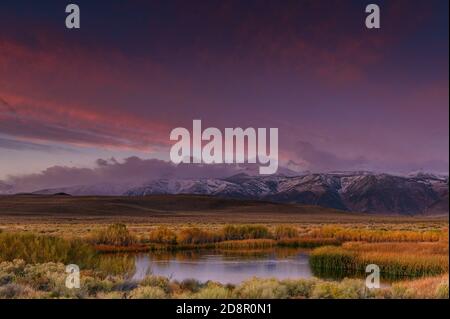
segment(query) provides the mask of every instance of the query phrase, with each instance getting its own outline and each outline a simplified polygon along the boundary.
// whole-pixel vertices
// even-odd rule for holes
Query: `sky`
[[[37,178],[46,185],[67,184],[83,172],[90,176],[75,183],[105,179],[104,168],[113,176],[149,176],[169,159],[171,129],[178,127],[192,128],[193,119],[201,119],[204,127],[279,128],[280,161],[283,166],[299,171],[367,170],[394,173],[406,173],[419,170],[449,174],[448,0],[417,1],[403,0],[380,1],[224,0],[109,1],[73,0],[81,8],[81,29],[65,29],[65,1],[3,0],[0,5],[0,179],[5,183],[29,183]],[[381,7],[381,29],[365,29],[365,5],[375,3]]]

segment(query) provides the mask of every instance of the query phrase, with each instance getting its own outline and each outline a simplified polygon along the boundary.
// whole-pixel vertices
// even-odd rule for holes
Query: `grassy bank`
[[[19,232],[0,231],[0,298],[439,298],[448,296],[448,228],[425,224],[393,224],[346,226],[328,225],[206,225],[158,226],[149,228],[129,227],[120,223],[100,227],[96,226],[86,234],[79,236],[57,236]],[[329,281],[317,279],[301,280],[250,279],[236,286],[213,283],[200,283],[194,280],[178,282],[164,278],[150,276],[140,283],[126,281],[134,269],[134,258],[125,254],[104,254],[102,252],[175,251],[180,254],[192,249],[219,249],[226,253],[254,253],[276,247],[313,249],[310,262],[315,273],[330,271],[333,275],[342,271],[342,278],[358,273],[364,274],[366,265],[374,263],[381,267],[382,277],[401,279],[405,276],[420,279],[394,283],[390,288],[367,291],[362,280],[352,279]],[[79,291],[65,289],[64,280],[66,275],[64,265],[76,263],[82,268],[82,287]]]
[[[88,241],[96,246],[98,250],[110,252],[115,251],[127,251],[162,250],[207,248],[255,248],[259,247],[264,248],[277,246],[299,248],[313,248],[332,245],[338,246],[345,242],[362,241],[370,243],[381,243],[390,242],[395,243],[441,242],[448,237],[448,228],[434,229],[410,229],[402,230],[386,228],[377,229],[359,228],[347,228],[336,226],[308,227],[300,227],[284,225],[279,225],[272,227],[261,225],[227,225],[220,227],[176,227],[158,226],[147,232],[132,233],[123,224],[114,224],[104,229],[97,230],[87,237]]]
[[[90,244],[82,240],[70,240],[49,236],[37,235],[33,234],[17,233],[12,234],[4,232],[0,234],[0,261],[6,261],[21,260],[27,264],[46,263],[50,262],[55,263],[72,264],[76,264],[83,269],[95,269],[110,274],[126,273],[131,272],[134,268],[134,260],[131,258],[126,258],[122,256],[113,256],[102,255]]]
[[[351,242],[343,244],[341,247],[335,247],[327,246],[318,248],[313,251],[310,256],[310,265],[318,272],[329,270],[334,271],[341,271],[345,274],[359,273],[363,274],[367,265],[371,264],[375,264],[379,266],[382,275],[387,278],[418,277],[439,275],[448,272],[449,265],[448,258],[448,243],[444,242],[406,243],[378,243]]]
[[[317,279],[282,280],[253,278],[245,281],[238,285],[224,285],[212,282],[201,283],[194,280],[172,281],[165,277],[149,276],[139,283],[126,281],[123,276],[105,276],[96,271],[83,271],[81,278],[81,288],[70,290],[65,287],[65,266],[61,263],[28,264],[21,260],[16,260],[12,262],[0,262],[0,298],[105,298],[109,299],[120,298],[132,299],[185,298],[213,299],[218,298],[248,298],[252,299],[281,298],[348,298],[352,299],[367,298],[448,298],[448,275],[427,278],[415,281],[397,283],[388,288],[368,290],[362,280],[352,279],[347,279],[337,282],[326,281]]]

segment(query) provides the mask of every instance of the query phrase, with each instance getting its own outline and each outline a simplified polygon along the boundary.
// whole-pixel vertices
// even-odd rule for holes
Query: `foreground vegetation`
[[[317,274],[341,271],[343,276],[364,273],[367,264],[376,264],[380,266],[382,274],[386,277],[418,277],[440,275],[448,272],[448,228],[394,230],[386,228],[371,229],[367,228],[348,228],[328,225],[306,229],[293,226],[279,225],[270,228],[263,225],[227,225],[210,229],[195,227],[170,228],[165,226],[156,227],[146,233],[137,233],[130,231],[125,224],[113,224],[96,230],[88,236],[66,239],[57,237],[24,233],[14,233],[6,232],[0,233],[0,260],[7,261],[21,259],[28,263],[62,262],[66,264],[75,263],[84,268],[107,267],[107,263],[98,257],[100,252],[116,252],[212,248],[224,250],[249,250],[279,247],[309,248],[314,249],[311,254],[310,263]],[[129,268],[130,262],[117,263],[110,261],[113,265],[111,271]]]
[[[238,243],[239,248],[243,247],[244,243],[254,247],[261,243],[265,248],[268,244],[289,247],[295,247],[312,248],[327,245],[340,245],[345,242],[354,241],[362,241],[371,243],[386,242],[403,242],[407,243],[420,242],[437,242],[446,240],[448,236],[448,229],[402,230],[380,229],[357,229],[334,226],[313,227],[306,229],[293,226],[281,225],[270,227],[263,225],[226,225],[220,228],[181,227],[171,228],[164,226],[155,227],[151,231],[137,235],[132,235],[124,224],[113,224],[105,229],[101,229],[88,236],[90,242],[104,249],[108,247],[135,247],[139,245],[148,247],[150,249],[163,248],[167,249],[174,248],[195,248],[221,246],[232,247],[234,243]]]
[[[390,287],[370,290],[366,288],[362,280],[354,279],[347,279],[337,282],[313,279],[284,280],[251,278],[238,285],[224,285],[213,282],[201,283],[195,280],[171,281],[166,277],[148,276],[140,283],[128,281],[123,276],[108,276],[98,271],[83,271],[80,289],[68,289],[65,285],[66,274],[64,263],[27,264],[22,260],[0,263],[0,298],[106,298],[110,299],[121,298],[133,299],[188,298],[214,299],[219,298],[247,298],[251,299],[270,298],[349,298],[353,299],[362,298],[449,298],[448,275],[427,278],[414,281],[396,283]]]
[[[100,227],[93,224],[83,228],[83,232],[66,232],[53,236],[52,225],[40,226],[39,231],[27,232],[10,228],[0,229],[0,298],[448,298],[448,227],[446,223],[420,223],[333,225],[302,224],[298,225],[264,225],[260,224],[224,225],[164,225],[147,227],[117,223]],[[250,279],[236,286],[210,282],[200,283],[194,280],[179,282],[160,277],[150,276],[140,283],[128,281],[135,267],[133,258],[122,254],[109,255],[104,252],[163,251],[209,249],[251,251],[269,249],[274,247],[306,248],[310,250],[310,264],[315,275],[324,278],[332,277],[337,280],[331,281],[316,279],[300,280]],[[389,287],[373,290],[366,289],[362,280],[344,278],[364,274],[367,264],[376,264],[380,267],[383,278],[391,278],[397,281]],[[82,268],[82,289],[68,290],[64,284],[66,276],[64,265],[73,263]],[[406,278],[418,278],[415,280],[403,281]]]
[[[443,242],[431,243],[378,243],[374,244],[359,242],[351,242],[343,244],[341,247],[333,247],[327,246],[316,249],[310,254],[310,263],[313,269],[317,269],[325,271],[330,270],[334,272],[341,271],[346,274],[359,273],[364,274],[367,265],[374,264],[378,265],[383,276],[390,278],[415,277],[432,276],[447,273],[449,267],[448,256],[448,243]]]

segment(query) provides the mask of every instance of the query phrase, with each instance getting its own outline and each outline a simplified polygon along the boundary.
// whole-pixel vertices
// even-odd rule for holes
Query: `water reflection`
[[[309,263],[309,258],[307,253],[303,251],[288,251],[274,250],[269,252],[233,252],[209,251],[181,252],[173,254],[146,254],[136,255],[135,262],[135,272],[132,277],[132,280],[140,281],[148,274],[163,276],[180,281],[187,279],[195,279],[202,282],[210,280],[226,284],[236,284],[252,277],[285,279],[290,278],[309,278],[313,276]]]

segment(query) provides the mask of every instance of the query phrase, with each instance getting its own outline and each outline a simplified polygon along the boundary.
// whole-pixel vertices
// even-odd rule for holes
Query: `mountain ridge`
[[[381,173],[374,173],[363,171],[351,172],[310,173],[296,176],[277,175],[263,176],[256,176],[243,173],[224,178],[164,179],[156,179],[140,185],[103,183],[99,184],[41,190],[33,193],[42,194],[66,193],[77,196],[86,195],[133,196],[183,194],[204,195],[226,198],[252,200],[259,200],[282,203],[313,205],[347,211],[361,212],[371,214],[428,215],[448,214],[448,176],[444,176],[421,173],[403,176]]]

